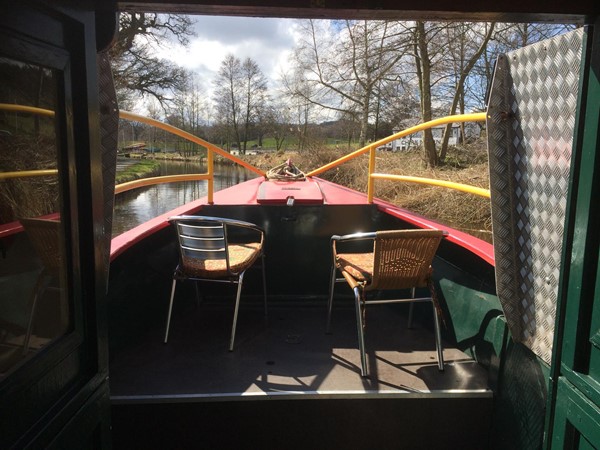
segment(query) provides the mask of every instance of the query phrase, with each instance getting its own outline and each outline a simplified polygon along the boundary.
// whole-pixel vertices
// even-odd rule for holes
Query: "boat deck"
[[[413,329],[407,329],[408,304],[372,305],[367,312],[366,344],[370,378],[361,377],[353,294],[342,282],[336,292],[331,335],[325,334],[326,308],[331,259],[330,236],[364,230],[406,228],[409,224],[370,205],[243,206],[227,205],[202,206],[202,214],[255,222],[268,231],[265,247],[269,308],[268,321],[263,317],[261,272],[248,273],[244,281],[234,352],[228,352],[235,288],[206,282],[200,286],[206,301],[197,307],[192,283],[178,284],[168,344],[162,343],[173,271],[178,260],[174,232],[164,226],[147,237],[148,227],[136,231],[143,239],[123,237],[111,265],[108,312],[110,357],[111,423],[113,448],[127,448],[344,449],[488,449],[493,402],[486,369],[448,342],[461,342],[474,348],[486,348],[481,325],[494,305],[482,292],[488,277],[472,277],[470,267],[479,275],[493,274],[489,266],[447,240],[433,266],[439,280],[453,280],[449,288],[439,290],[448,309],[448,338],[444,350],[446,369],[438,371],[430,304],[416,304]],[[465,327],[452,319],[462,311],[474,320]]]
[[[227,351],[233,308],[229,302],[206,302],[197,307],[192,301],[175,303],[169,342],[163,343],[164,327],[157,327],[140,333],[116,354],[111,355],[110,368],[111,396],[113,403],[123,403],[183,399],[254,398],[281,396],[357,396],[373,394],[398,395],[468,396],[487,397],[492,395],[488,387],[488,372],[458,349],[444,345],[445,370],[441,373],[437,367],[433,333],[415,319],[412,329],[407,329],[406,317],[407,305],[384,305],[370,307],[367,312],[366,346],[370,370],[370,378],[360,377],[360,356],[358,351],[354,310],[351,304],[334,308],[331,334],[325,334],[325,306],[270,306],[267,320],[261,307],[254,305],[244,307],[242,299],[234,352]]]

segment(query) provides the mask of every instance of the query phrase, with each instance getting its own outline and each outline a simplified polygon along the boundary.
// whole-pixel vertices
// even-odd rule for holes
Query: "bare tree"
[[[460,23],[446,29],[447,35],[449,59],[453,62],[452,73],[454,80],[452,88],[453,90],[452,103],[449,111],[449,115],[454,115],[458,107],[461,114],[465,114],[465,84],[468,77],[477,62],[484,53],[493,34],[495,26],[493,22],[489,24],[485,23],[481,25]],[[452,124],[447,124],[444,131],[439,158],[442,162],[445,159],[451,131]],[[461,137],[464,137],[464,124],[461,124]]]
[[[282,101],[275,102],[272,102],[265,110],[264,124],[266,132],[274,138],[277,151],[281,150],[284,142],[291,132],[291,109]]]
[[[192,28],[193,23],[189,16],[177,15],[162,15],[151,13],[121,13],[119,19],[119,33],[115,44],[110,51],[112,69],[119,103],[129,108],[137,96],[151,96],[158,100],[164,108],[164,103],[170,99],[170,92],[179,89],[185,78],[184,71],[175,65],[154,55],[156,48],[166,45],[173,38],[183,45],[187,45],[189,37],[193,35]]]
[[[243,93],[241,84],[242,72],[240,60],[232,54],[228,54],[222,62],[214,83],[215,88],[214,101],[216,105],[217,119],[223,129],[227,130],[224,137],[227,143],[229,149],[233,141],[239,150],[241,146],[240,121]]]
[[[262,111],[267,101],[267,81],[257,63],[250,58],[247,58],[242,65],[242,79],[244,90],[244,111],[242,119],[244,124],[243,145],[242,153],[246,152],[250,126],[258,122]]]
[[[201,136],[209,121],[210,106],[205,99],[205,95],[196,74],[187,71],[185,81],[182,85],[181,89],[177,91],[173,100],[173,104],[170,110],[172,120],[177,117],[177,126],[197,136]],[[202,147],[196,144],[186,141],[184,151],[188,154],[199,151]]]
[[[473,68],[484,54],[493,35],[495,24],[466,24],[447,22],[443,23],[427,22],[415,22],[412,28],[415,65],[420,97],[421,121],[426,122],[432,120],[434,113],[434,103],[439,112],[455,114],[458,108],[463,113],[466,108],[465,86]],[[444,131],[440,152],[438,153],[431,129],[423,131],[423,142],[426,164],[431,167],[435,167],[445,158],[452,125],[447,125]]]
[[[292,94],[320,107],[335,111],[341,116],[354,117],[360,125],[359,145],[363,147],[367,139],[369,120],[374,112],[372,102],[388,73],[392,72],[398,62],[404,55],[404,45],[398,28],[394,22],[380,21],[354,21],[336,22],[337,30],[327,38],[321,27],[323,23],[311,20],[304,22],[305,39],[301,42],[295,54],[295,65],[302,70],[306,82],[312,88],[304,91],[294,90]],[[305,95],[310,91],[310,96]]]
[[[235,143],[242,153],[245,153],[251,125],[257,121],[262,107],[267,100],[267,82],[256,62],[249,58],[242,62],[232,54],[228,54],[223,61],[214,82],[215,88],[214,100],[217,105],[217,112],[220,122],[231,130],[227,137],[233,137]]]
[[[380,109],[379,120],[377,126],[379,131],[382,127],[382,123],[386,124],[394,130],[408,127],[414,125],[415,112],[420,111],[420,97],[418,94],[418,89],[411,87],[409,71],[398,75],[396,79],[385,84],[380,91],[378,100]]]
[[[413,32],[413,41],[415,64],[420,94],[420,102],[421,118],[424,123],[432,120],[432,65],[435,54],[430,48],[429,41],[439,33],[440,29],[436,27],[428,25],[424,22],[418,20],[415,24]],[[428,166],[433,167],[437,166],[439,162],[439,158],[436,150],[436,146],[431,129],[427,129],[423,131],[423,143],[425,154],[425,159]],[[437,48],[436,53],[442,50]]]
[[[292,134],[296,135],[298,144],[298,150],[301,151],[306,148],[306,145],[309,139],[309,122],[314,119],[314,111],[316,106],[309,100],[313,95],[313,89],[312,85],[308,83],[305,77],[302,68],[297,67],[293,70],[291,75],[283,74],[282,79],[284,89],[287,94],[290,111],[290,130]]]

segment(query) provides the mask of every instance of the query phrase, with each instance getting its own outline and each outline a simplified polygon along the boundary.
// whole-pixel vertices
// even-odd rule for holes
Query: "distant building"
[[[240,156],[240,150],[236,148],[232,148],[230,151],[230,154],[234,156]],[[255,150],[246,150],[245,155],[257,155],[259,151]]]
[[[138,154],[145,153],[146,151],[146,143],[144,142],[136,142],[122,148],[122,152],[127,153],[134,154]]]
[[[378,147],[378,150],[398,151],[407,150],[412,148],[421,147],[423,140],[423,132],[418,132],[393,141],[383,146]],[[441,144],[443,139],[443,135],[446,125],[440,125],[431,128],[435,144]],[[457,145],[460,135],[461,129],[459,124],[452,124],[451,133],[449,140],[449,145]],[[466,136],[479,136],[479,128],[473,128],[470,124],[466,124],[465,129]],[[393,134],[403,131],[399,129],[394,129]]]

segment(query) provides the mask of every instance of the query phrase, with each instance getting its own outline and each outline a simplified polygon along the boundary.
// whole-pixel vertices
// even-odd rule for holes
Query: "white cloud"
[[[209,16],[192,16],[195,22],[194,29],[196,36],[191,38],[188,46],[184,47],[175,42],[167,47],[158,50],[158,56],[174,62],[179,65],[198,74],[207,95],[211,90],[211,85],[223,59],[230,52],[242,61],[247,58],[253,59],[258,65],[273,86],[282,71],[288,67],[288,61],[295,44],[297,24],[295,20],[289,19],[233,17]]]

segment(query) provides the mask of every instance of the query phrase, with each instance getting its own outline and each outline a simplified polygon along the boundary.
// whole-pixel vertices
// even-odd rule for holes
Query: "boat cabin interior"
[[[600,174],[600,6],[593,0],[571,3],[533,1],[483,5],[465,1],[248,1],[32,1],[0,4],[0,189],[13,189],[24,176],[45,186],[29,196],[0,204],[0,448],[178,448],[525,449],[600,448],[600,379],[599,248],[597,204]],[[476,118],[486,122],[490,168],[493,244],[375,198],[371,188],[377,177],[369,167],[367,195],[300,171],[274,179],[257,169],[255,178],[178,207],[118,236],[111,235],[114,196],[131,187],[114,187],[119,117],[166,126],[118,109],[107,52],[118,28],[118,11],[299,18],[560,22],[582,25],[569,33],[498,57],[486,111]],[[179,130],[181,136],[206,146],[209,160],[226,151]],[[42,212],[50,201],[40,191],[58,200],[52,213]],[[375,160],[375,144],[360,150]],[[418,230],[439,230],[432,244],[429,235]],[[212,182],[211,169],[196,179]],[[421,240],[409,247],[408,237]]]

